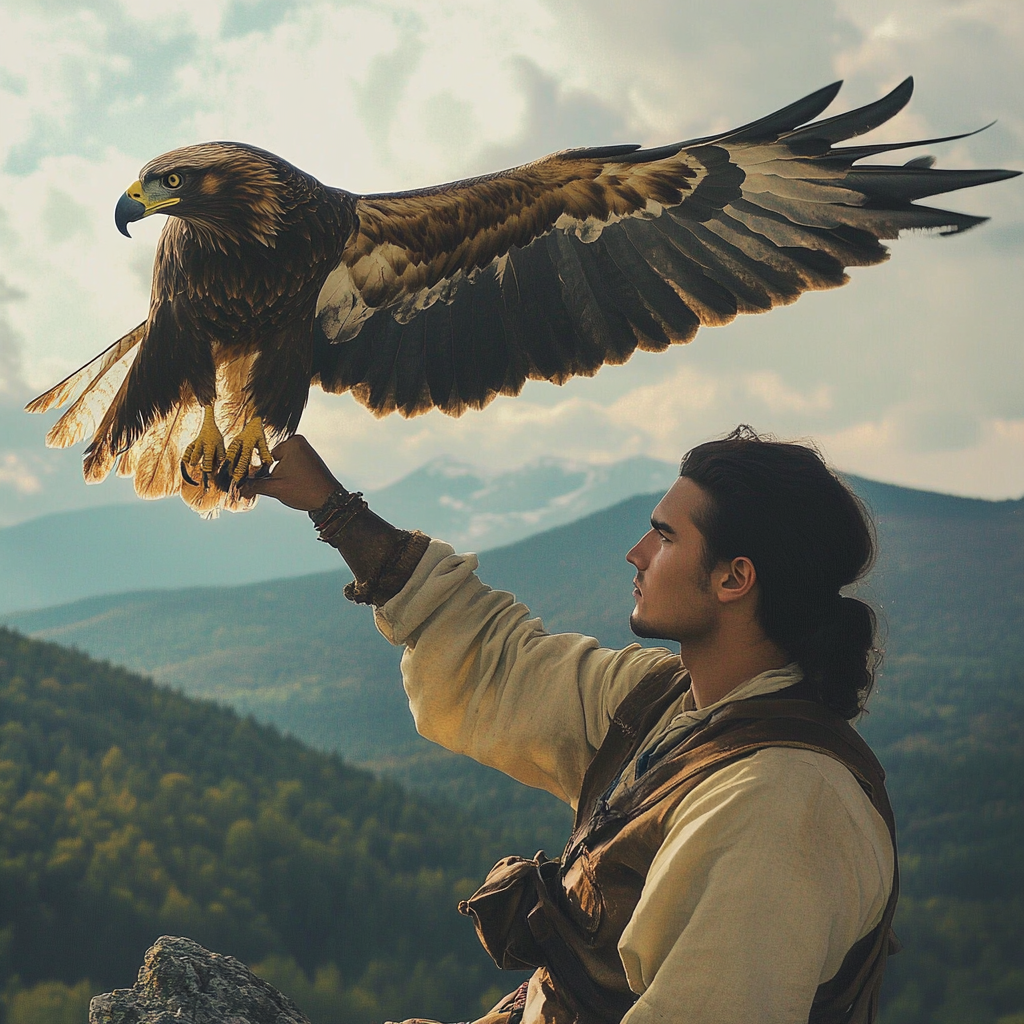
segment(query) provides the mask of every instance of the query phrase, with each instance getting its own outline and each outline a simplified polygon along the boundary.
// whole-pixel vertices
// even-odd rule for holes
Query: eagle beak
[[[141,181],[137,180],[130,186],[120,198],[115,208],[115,223],[120,233],[127,237],[131,237],[128,230],[127,225],[145,217],[147,212]]]
[[[115,223],[119,231],[127,237],[131,237],[127,225],[168,207],[176,204],[181,201],[176,197],[151,201],[144,191],[141,181],[136,180],[125,192],[117,202],[114,213]]]

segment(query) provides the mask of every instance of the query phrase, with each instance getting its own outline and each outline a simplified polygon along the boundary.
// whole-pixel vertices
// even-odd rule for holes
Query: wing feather
[[[716,141],[727,139],[734,142],[758,142],[777,138],[820,115],[832,102],[838,94],[842,85],[842,81],[836,81],[786,106],[775,112],[723,135],[709,137],[696,141],[701,142]]]
[[[363,379],[353,390],[356,397],[380,416],[394,411],[397,407],[395,400],[395,368],[403,326],[383,309],[375,314],[362,330],[369,333],[369,365]]]
[[[642,252],[652,268],[674,287],[704,326],[722,326],[732,321],[737,313],[737,298],[724,287],[703,273],[699,266],[671,241],[669,224],[662,226],[660,219],[627,221],[622,228],[638,250]]]
[[[806,140],[831,144],[864,134],[889,120],[903,109],[911,98],[914,86],[912,77],[908,77],[890,92],[876,101],[832,117],[787,132],[784,137],[790,145]]]
[[[612,363],[626,362],[641,341],[668,344],[668,336],[645,305],[640,295],[608,254],[604,239],[600,238],[593,244],[587,245],[575,240],[576,256],[580,261],[597,301],[604,307],[606,318],[616,326],[605,361]]]
[[[616,325],[609,322],[604,309],[591,288],[577,253],[574,237],[561,231],[546,236],[546,242],[553,261],[559,268],[564,302],[580,339],[576,352],[576,359],[572,367],[573,373],[591,376],[603,365],[607,354],[615,349]],[[626,333],[632,342],[632,332],[626,323]]]
[[[425,370],[431,403],[436,407],[446,410],[459,411],[454,368],[454,341],[450,306],[446,303],[438,303],[428,308],[420,319],[424,325],[426,353]]]
[[[661,324],[667,339],[664,343],[656,335],[649,341],[641,341],[640,347],[650,351],[661,351],[670,343],[682,344],[692,340],[701,324],[693,310],[686,304],[675,289],[651,266],[624,231],[604,233],[600,240],[609,256],[626,279],[634,286],[648,308]]]
[[[727,245],[723,244],[721,239],[707,231],[702,224],[678,224],[669,217],[661,217],[657,223],[659,228],[673,244],[708,276],[734,297],[737,313],[753,313],[768,310],[776,303],[769,283],[757,265],[749,262],[745,264],[732,258]]]
[[[792,263],[783,253],[789,247],[815,249],[829,253],[846,266],[874,265],[888,259],[888,251],[873,234],[848,227],[827,231],[799,224],[745,200],[733,203],[722,217],[708,224],[708,229],[730,239],[764,266],[784,271]]]
[[[518,289],[516,310],[520,323],[519,335],[528,367],[526,377],[561,383],[573,375],[574,354],[579,344],[574,323],[568,311],[556,269],[546,246],[539,242],[509,253],[509,261],[514,267]]]
[[[957,233],[984,222],[987,218],[921,206],[901,203],[897,208],[884,208],[835,204],[829,205],[794,201],[771,193],[758,193],[751,197],[760,206],[785,217],[794,223],[812,227],[831,229],[843,226],[858,228],[869,232],[881,239],[894,239],[904,230],[917,229],[936,229],[944,233]]]
[[[481,323],[480,316],[475,308],[477,288],[461,290],[451,306],[455,349],[454,360],[455,377],[458,400],[463,407],[480,407],[497,393],[496,381],[487,382],[481,371],[480,348],[488,339],[480,335]],[[495,281],[492,273],[487,280],[478,282],[479,287],[493,287]]]
[[[917,199],[1010,177],[1015,171],[937,171],[921,159],[904,166],[853,166],[856,160],[910,144],[834,148],[834,144],[870,131],[896,114],[911,97],[910,78],[884,97],[857,109],[814,122],[839,91],[838,82],[731,132],[647,150],[632,145],[568,151],[497,174],[412,192],[356,198],[357,228],[319,299],[313,368],[322,387],[352,393],[379,415],[395,410],[412,416],[434,406],[453,415],[484,405],[498,394],[517,394],[528,378],[559,382],[627,359],[637,347],[654,351],[691,340],[699,326],[727,325],[738,313],[760,312],[795,301],[804,291],[837,287],[847,281],[846,268],[883,262],[888,255],[881,241],[908,229],[966,230],[985,219],[914,204]]]
[[[479,376],[480,385],[464,392],[467,401],[475,402],[481,386],[485,394],[485,402],[502,391],[505,386],[511,363],[509,341],[502,311],[501,289],[495,268],[482,274],[480,280],[472,287],[464,290],[471,301],[471,312],[472,322],[471,335],[474,352],[473,361]]]
[[[46,440],[47,447],[64,448],[78,443],[94,432],[117,397],[122,391],[126,380],[139,351],[135,345],[126,348],[116,360],[106,362],[102,369],[82,388],[80,379],[73,390],[69,389],[69,394],[80,391],[70,408],[64,413],[47,433]],[[35,402],[29,407],[29,411],[43,411],[43,407],[33,408]],[[59,404],[55,401],[47,407]]]
[[[127,353],[136,348],[145,336],[146,323],[144,322],[115,342],[93,359],[43,394],[31,401],[26,407],[26,411],[33,413],[42,413],[54,408],[58,408],[81,397],[91,384],[102,377],[117,363],[123,360]]]
[[[395,401],[397,408],[411,415],[419,411],[425,411],[431,407],[429,385],[423,372],[423,368],[427,363],[425,322],[423,316],[414,318],[401,334],[395,361]]]

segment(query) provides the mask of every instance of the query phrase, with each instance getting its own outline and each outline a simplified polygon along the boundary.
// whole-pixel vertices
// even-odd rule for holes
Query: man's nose
[[[643,543],[647,536],[644,537],[630,549],[626,556],[626,561],[631,564],[640,571],[644,570],[642,562],[646,562],[643,558],[642,551]]]

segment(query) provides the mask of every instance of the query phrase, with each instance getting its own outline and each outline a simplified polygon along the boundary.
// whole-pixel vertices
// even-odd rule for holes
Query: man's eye
[[[164,176],[162,180],[165,187],[172,189],[177,189],[183,184],[183,177],[177,173],[172,172]]]

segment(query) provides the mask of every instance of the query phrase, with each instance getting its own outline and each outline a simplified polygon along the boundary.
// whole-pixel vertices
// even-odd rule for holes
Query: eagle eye
[[[169,189],[177,189],[182,185],[183,179],[180,174],[173,172],[164,176],[162,180],[162,184]]]

